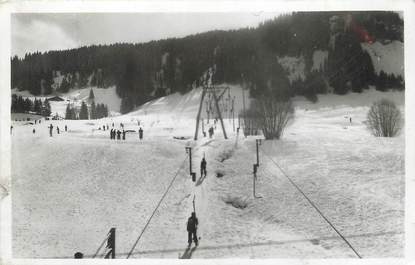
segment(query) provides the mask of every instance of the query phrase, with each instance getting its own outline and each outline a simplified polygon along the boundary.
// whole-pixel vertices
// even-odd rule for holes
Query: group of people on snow
[[[48,126],[49,130],[50,137],[54,136],[53,135],[53,127],[55,127],[51,124]],[[60,134],[60,130],[58,126],[56,126],[56,130],[57,134]],[[68,128],[67,125],[64,126],[64,127],[66,133]],[[32,132],[35,133],[35,129],[34,128]]]
[[[116,140],[114,139],[121,140],[121,133],[122,135],[122,139],[125,140],[125,134],[126,134],[125,130],[119,131],[121,130],[111,129],[110,134],[110,139]]]
[[[117,140],[121,140],[121,134],[122,136],[122,140],[126,140],[126,131],[124,129],[120,130],[115,129],[111,129],[110,132],[110,139],[114,140],[117,139]],[[143,138],[143,129],[140,127],[138,131],[139,135],[139,139],[142,140]],[[123,125],[122,128],[124,127]]]

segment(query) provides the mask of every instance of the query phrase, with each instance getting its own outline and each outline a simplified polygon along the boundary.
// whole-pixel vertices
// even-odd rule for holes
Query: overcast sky
[[[265,20],[278,16],[279,13],[260,12],[262,13],[134,13],[60,13],[20,13],[12,14],[12,54],[21,57],[28,52],[68,49],[93,44],[108,44],[120,42],[129,42],[134,43],[173,37],[181,37],[192,34],[218,29],[235,29],[248,26],[253,27]]]

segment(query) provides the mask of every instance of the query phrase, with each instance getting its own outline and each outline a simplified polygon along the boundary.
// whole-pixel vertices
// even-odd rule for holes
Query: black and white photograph
[[[10,234],[12,259],[338,259],[405,258],[406,181],[405,176],[406,123],[405,116],[405,22],[403,10],[356,10],[218,12],[10,12],[10,86],[0,88],[9,91],[10,182],[3,187],[11,196]]]

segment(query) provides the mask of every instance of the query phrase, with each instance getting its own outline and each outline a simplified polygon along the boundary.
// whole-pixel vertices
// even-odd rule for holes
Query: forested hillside
[[[91,46],[68,50],[28,54],[23,58],[11,57],[12,75],[11,87],[29,91],[34,95],[49,94],[87,86],[107,87],[115,85],[121,100],[121,112],[125,113],[151,99],[175,92],[187,93],[192,87],[202,85],[209,67],[214,72],[213,83],[238,83],[250,88],[251,95],[255,96],[276,87],[282,96],[304,95],[311,100],[316,100],[316,94],[331,92],[344,94],[350,91],[360,92],[372,84],[382,91],[391,88],[404,89],[404,76],[375,71],[372,60],[367,51],[374,42],[387,44],[393,41],[403,42],[403,21],[396,12],[300,12],[284,15],[266,22],[257,27],[226,31],[213,31],[185,37],[154,41],[138,44],[119,44]],[[304,77],[289,81],[287,71],[278,59],[286,56],[304,59]],[[313,59],[318,51],[327,54],[324,64],[317,70],[313,65]],[[54,82],[61,75],[61,83]]]

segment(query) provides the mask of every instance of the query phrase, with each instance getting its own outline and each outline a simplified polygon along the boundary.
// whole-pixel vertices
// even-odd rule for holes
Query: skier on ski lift
[[[142,140],[143,138],[143,130],[140,126],[139,133],[139,139]]]
[[[205,159],[205,157],[203,157],[201,163],[200,167],[201,173],[201,177],[206,177],[207,173],[206,168],[207,163]]]
[[[196,212],[192,212],[191,217],[189,217],[187,222],[188,240],[189,247],[190,247],[192,243],[192,237],[197,247],[198,243],[197,232],[198,220],[195,213]]]

